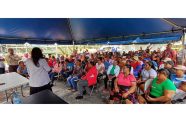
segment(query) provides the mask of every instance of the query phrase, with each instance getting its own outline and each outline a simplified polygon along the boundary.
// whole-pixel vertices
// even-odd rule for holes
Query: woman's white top
[[[148,70],[143,69],[141,73],[142,75],[142,80],[145,81],[151,78],[153,78],[157,77],[157,72],[153,69],[151,67],[151,69],[147,71]]]
[[[40,87],[46,85],[50,82],[50,79],[48,73],[51,69],[48,65],[48,64],[45,59],[41,59],[38,61],[39,65],[38,66],[40,67],[35,66],[35,65],[30,57],[29,59],[27,59],[25,63],[28,71],[28,73],[30,77],[30,81],[29,85],[32,87]]]
[[[97,72],[103,74],[103,73],[105,69],[105,67],[103,63],[100,64],[100,66],[97,62],[96,65],[96,69],[100,72]],[[102,70],[101,71],[101,69],[102,69]]]
[[[120,72],[120,68],[117,64],[114,70],[114,71],[116,78],[119,74]],[[114,65],[110,65],[107,71],[107,75],[109,75],[111,70],[113,66]]]

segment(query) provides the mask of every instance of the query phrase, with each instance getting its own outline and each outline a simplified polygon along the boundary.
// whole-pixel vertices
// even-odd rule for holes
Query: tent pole
[[[18,53],[17,50],[17,43],[16,46],[16,53]]]
[[[185,29],[184,27],[183,31],[182,44],[182,50],[184,50],[185,46],[184,48],[185,42]],[[181,62],[183,66],[185,62],[185,57],[183,55],[182,57],[182,61]]]
[[[166,19],[162,18],[162,20],[163,20],[169,24],[176,27],[181,28],[181,27],[170,21]]]
[[[73,53],[75,51],[75,47],[74,42],[73,40]]]
[[[57,43],[53,44],[55,45],[55,56],[57,59],[58,55],[58,51],[57,53],[58,49],[58,44]]]
[[[70,18],[67,18],[67,22],[70,34],[72,40],[73,46],[73,52],[74,50],[74,46],[75,48],[74,43],[75,45],[75,40],[72,28],[70,20]]]
[[[185,33],[184,29],[185,31],[185,27],[183,30],[183,35],[182,42],[182,46],[184,49],[185,39]]]
[[[0,52],[3,52],[2,44],[0,44],[1,48]]]
[[[58,48],[56,44],[56,59],[58,55],[57,52],[57,48]]]

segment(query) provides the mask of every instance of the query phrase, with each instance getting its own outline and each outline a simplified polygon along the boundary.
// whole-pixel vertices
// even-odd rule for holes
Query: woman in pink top
[[[136,100],[135,94],[136,86],[136,80],[134,76],[135,75],[130,74],[131,66],[129,65],[125,65],[123,68],[123,72],[120,72],[120,73],[114,83],[114,87],[115,86],[113,91],[111,92],[110,97],[110,103],[114,103],[114,101],[121,101],[121,103],[131,104],[134,103],[138,102]]]
[[[62,65],[58,59],[56,62],[56,63],[53,68],[51,73],[49,75],[50,78],[52,83],[54,82],[55,78],[56,74],[57,76],[59,72],[60,73],[62,69]]]

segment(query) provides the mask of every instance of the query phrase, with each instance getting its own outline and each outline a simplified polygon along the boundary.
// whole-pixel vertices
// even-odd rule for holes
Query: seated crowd
[[[66,80],[68,85],[68,89],[74,92],[78,91],[79,95],[75,99],[83,99],[83,95],[87,93],[90,94],[91,87],[99,83],[104,83],[104,89],[99,92],[104,92],[108,91],[110,94],[109,103],[113,103],[117,102],[122,103],[128,103],[132,104],[139,103],[169,103],[174,100],[178,93],[182,94],[186,91],[185,87],[186,77],[185,73],[186,67],[179,64],[176,59],[176,53],[171,48],[172,44],[168,44],[166,50],[161,53],[160,49],[154,51],[150,51],[150,46],[145,50],[140,49],[139,51],[130,51],[127,53],[123,52],[122,54],[115,52],[97,52],[93,54],[86,52],[82,54],[74,54],[67,58],[62,57],[58,60],[61,60],[61,76]],[[147,87],[147,81],[149,82]],[[50,60],[55,60],[51,58]],[[53,70],[56,68],[54,66]],[[50,79],[53,81],[53,78]],[[57,75],[58,71],[55,75]]]
[[[83,99],[83,95],[88,94],[90,95],[92,87],[103,83],[103,90],[98,92],[109,92],[110,96],[108,100],[109,103],[115,103],[134,104],[138,103],[142,104],[153,103],[159,104],[166,103],[178,103],[183,102],[186,98],[186,74],[185,76],[186,67],[180,64],[177,60],[175,51],[171,49],[172,44],[168,44],[166,50],[161,52],[160,49],[152,51],[149,46],[144,50],[141,49],[137,51],[130,51],[127,53],[123,52],[122,54],[117,52],[98,52],[91,54],[87,51],[81,54],[75,53],[68,57],[61,56],[60,58],[56,58],[53,56],[49,55],[48,61],[48,65],[52,68],[52,71],[48,73],[52,83],[54,82],[57,77],[62,77],[64,81],[68,83],[68,89],[74,92],[78,92],[76,99]],[[18,73],[28,78],[28,76],[24,62],[21,61],[17,70]]]

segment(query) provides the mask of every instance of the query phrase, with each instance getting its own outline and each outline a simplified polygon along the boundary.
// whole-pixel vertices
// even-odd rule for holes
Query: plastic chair
[[[61,76],[61,73],[58,73],[57,78],[57,80],[59,80]]]
[[[146,92],[153,80],[154,79],[149,79],[145,82],[144,86],[145,84],[144,89],[144,91],[142,91],[138,86],[137,89],[137,94],[141,95],[142,94]]]
[[[53,76],[57,79],[55,80],[59,80],[61,76],[61,73],[59,73],[55,76]],[[55,84],[56,86],[56,83]]]
[[[96,86],[97,88],[98,83],[96,79],[96,83],[88,88],[92,87],[91,90],[90,95],[91,97],[94,90]]]
[[[145,83],[144,90],[144,94],[148,89],[149,87],[152,83],[153,79],[148,79]]]

